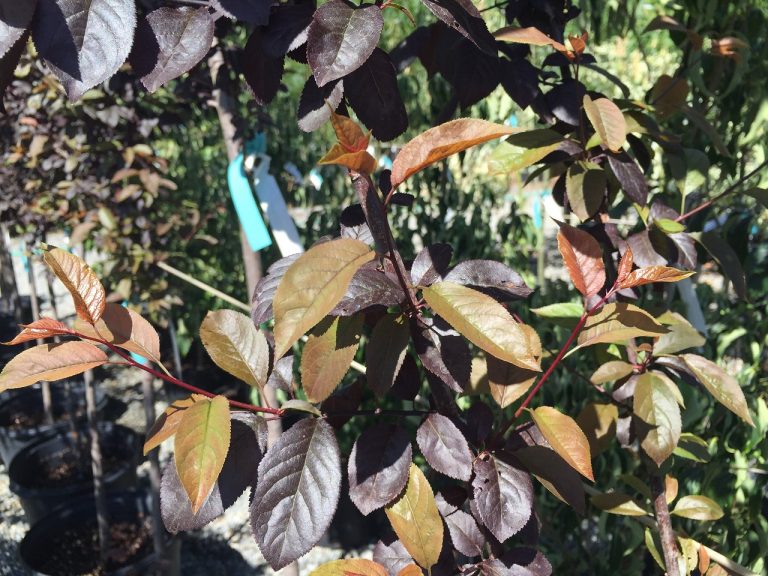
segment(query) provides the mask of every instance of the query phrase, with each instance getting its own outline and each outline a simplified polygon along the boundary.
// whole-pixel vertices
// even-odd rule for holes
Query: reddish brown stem
[[[665,479],[660,475],[654,474],[651,479],[651,487],[655,514],[659,531],[660,539],[666,570],[668,576],[680,576],[678,561],[678,552],[676,542],[675,534],[672,528],[668,505],[666,499]]]

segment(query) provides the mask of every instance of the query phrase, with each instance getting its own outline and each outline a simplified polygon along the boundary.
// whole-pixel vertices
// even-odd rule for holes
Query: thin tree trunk
[[[654,474],[651,479],[651,488],[656,519],[659,531],[662,550],[668,576],[680,576],[678,560],[678,553],[675,534],[672,528],[668,506],[666,499],[666,490],[664,477],[658,474]]]
[[[183,380],[183,374],[181,356],[177,336],[175,324],[175,319],[169,311],[168,316],[168,325],[169,335],[171,342],[173,356],[174,366],[176,372],[176,376],[178,379]]]
[[[13,313],[17,323],[21,323],[25,320],[22,316],[21,304],[14,269],[8,230],[5,224],[0,225],[0,296],[5,304],[9,312]]]
[[[150,471],[149,475],[151,488],[152,508],[151,513],[154,549],[158,559],[164,559],[165,547],[164,537],[165,530],[161,515],[160,500],[160,490],[161,474],[157,449],[149,453]],[[149,431],[156,419],[155,406],[155,394],[152,375],[148,373],[142,373],[142,386],[145,417],[145,430]]]
[[[28,278],[33,321],[37,321],[40,317],[39,300],[35,278],[34,257],[32,253],[31,247],[27,246],[28,260]],[[45,423],[53,424],[53,419],[51,391],[49,382],[43,381],[41,385],[42,399]],[[44,344],[42,339],[38,339],[37,344]]]
[[[101,565],[106,566],[109,549],[109,521],[103,473],[103,462],[98,425],[98,415],[95,394],[95,387],[92,371],[86,371],[84,375],[86,404],[90,444],[90,449],[95,501],[96,506]]]

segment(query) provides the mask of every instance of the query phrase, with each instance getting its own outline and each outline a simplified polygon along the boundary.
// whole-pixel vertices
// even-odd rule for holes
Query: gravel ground
[[[276,573],[267,566],[250,532],[247,492],[222,516],[201,530],[183,535],[181,551],[181,576],[234,576],[271,575]],[[5,468],[0,463],[0,576],[23,576],[29,573],[19,562],[17,556],[17,546],[28,528],[19,501],[9,489],[9,483]],[[112,378],[103,380],[101,384],[112,397],[118,400],[120,415],[117,422],[143,433],[144,427],[144,418],[139,381],[136,370],[115,369]],[[305,575],[324,562],[347,556],[370,558],[372,549],[352,551],[345,551],[325,540],[299,560],[299,574]],[[146,477],[149,465],[145,462],[139,469],[140,477]],[[164,445],[161,451],[161,460],[170,457],[168,446]],[[165,407],[165,403],[157,403],[158,412]]]

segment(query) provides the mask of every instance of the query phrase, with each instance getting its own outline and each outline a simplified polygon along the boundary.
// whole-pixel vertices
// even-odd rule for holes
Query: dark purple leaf
[[[214,35],[214,20],[207,8],[175,7],[163,7],[150,12],[138,25],[135,45],[130,57],[136,75],[141,76],[142,83],[151,93],[191,69],[206,55],[210,48]]]
[[[377,47],[364,64],[344,78],[344,88],[346,97],[350,105],[364,125],[370,130],[375,138],[381,141],[389,141],[403,133],[409,124],[405,108],[397,83],[396,71],[387,53]]]
[[[418,57],[425,45],[430,39],[430,27],[421,26],[416,29],[396,46],[390,53],[391,59],[398,73],[403,71]]]
[[[473,456],[465,437],[453,422],[442,414],[433,413],[426,418],[417,431],[417,442],[422,453],[430,466],[437,471],[457,480],[467,481],[471,478]]]
[[[375,546],[373,552],[373,560],[386,568],[390,575],[396,575],[406,566],[415,562],[399,540],[395,540],[390,544],[386,544],[380,540]]]
[[[479,571],[479,576],[535,576],[537,575],[525,567],[518,565],[514,565],[508,566],[499,559],[487,559],[476,565]]]
[[[452,390],[462,393],[469,381],[471,370],[471,357],[469,347],[465,339],[449,327],[442,321],[423,318],[419,323],[412,324],[412,337],[415,349],[424,367]]]
[[[389,273],[380,271],[373,267],[364,266],[357,271],[350,282],[345,294],[330,314],[338,316],[349,316],[372,306],[397,306],[404,297],[402,290],[396,281],[390,277]]]
[[[0,113],[4,113],[5,110],[3,98],[6,90],[14,80],[14,72],[26,47],[27,42],[29,37],[29,33],[24,33],[10,49],[9,51],[0,58]]]
[[[610,168],[620,185],[625,194],[634,202],[644,207],[647,203],[648,189],[646,179],[637,164],[625,151],[619,154],[608,153],[607,156]]]
[[[362,176],[353,178],[353,187],[364,215],[374,241],[375,250],[379,253],[384,253],[388,251],[390,235],[389,227],[387,220],[386,211],[380,195],[371,179]]]
[[[280,4],[274,8],[270,17],[268,26],[264,28],[262,44],[268,56],[276,58],[295,50],[306,42],[308,32],[308,28],[312,21],[312,17],[315,11],[315,0],[300,0],[293,3]]]
[[[490,407],[484,401],[476,401],[469,409],[466,413],[467,426],[466,424],[468,439],[476,446],[481,446],[488,437],[492,429],[493,423],[493,413]]]
[[[284,57],[269,57],[264,49],[261,30],[257,27],[252,33],[247,42],[243,52],[243,75],[254,96],[256,102],[260,105],[266,105],[274,99],[279,89],[284,67]]]
[[[534,548],[522,547],[516,547],[506,552],[499,558],[505,565],[510,566],[516,565],[524,567],[536,576],[551,576],[552,572],[552,566],[545,556]]]
[[[77,100],[88,90],[111,77],[124,63],[131,50],[136,26],[136,9],[134,0],[39,0],[33,23],[32,34],[36,49],[62,83],[70,100]]]
[[[393,194],[390,201],[392,205],[396,205],[406,207],[411,207],[415,201],[415,197],[411,194],[398,192]]]
[[[332,427],[322,419],[306,418],[284,432],[262,460],[258,469],[258,481],[251,504],[251,526],[259,548],[267,561],[274,570],[279,570],[309,551],[321,538],[330,524],[339,500],[341,481],[341,465],[339,449]]]
[[[486,541],[475,520],[471,515],[456,507],[448,503],[440,493],[436,497],[437,507],[447,526],[454,548],[466,556],[471,558],[482,554]]]
[[[294,355],[285,355],[278,360],[273,369],[267,381],[267,386],[290,393],[294,388],[293,369],[294,359]]]
[[[648,230],[643,230],[628,237],[626,241],[633,254],[634,261],[638,267],[662,266],[667,264],[666,259],[657,252],[656,248],[651,240],[650,234]]]
[[[417,286],[428,286],[435,282],[442,280],[447,272],[453,252],[451,245],[444,243],[437,243],[426,247],[417,255],[411,267],[410,273],[413,284]]]
[[[502,86],[507,93],[517,105],[524,109],[528,107],[540,92],[538,81],[538,69],[527,60],[523,58],[519,58],[512,60],[500,59],[500,81]]]
[[[321,412],[328,415],[327,420],[334,428],[339,429],[351,419],[354,413],[359,407],[361,402],[363,391],[363,380],[362,376],[350,385],[337,390],[321,404]]]
[[[573,79],[567,79],[545,94],[545,99],[555,117],[559,120],[573,126],[578,126],[582,107],[583,98],[586,93],[586,90],[583,84]]]
[[[499,542],[503,542],[523,528],[531,516],[533,501],[533,487],[529,474],[491,454],[486,453],[475,460],[474,465],[475,477],[472,483],[476,508],[482,522]]]
[[[436,64],[437,70],[452,86],[459,105],[463,108],[469,107],[485,98],[498,86],[501,74],[498,57],[481,51],[471,42],[459,34],[441,25],[437,33],[439,41],[436,50]]]
[[[234,412],[232,416],[231,443],[220,475],[205,503],[197,513],[193,515],[188,495],[181,483],[173,459],[168,463],[163,472],[160,494],[162,519],[166,528],[171,533],[199,529],[219,516],[236,501],[247,488],[255,486],[258,466],[266,450],[267,432],[266,423],[263,418],[250,413]]]
[[[255,288],[251,303],[251,316],[254,323],[257,326],[272,319],[273,317],[272,301],[278,286],[285,273],[292,263],[297,260],[300,254],[295,254],[283,258],[277,261],[269,267],[265,276],[261,278]]]
[[[402,365],[398,373],[394,383],[389,393],[392,397],[408,401],[413,401],[419,392],[421,385],[420,374],[416,362],[411,354],[407,353],[404,358]]]
[[[410,332],[407,319],[390,314],[387,314],[380,319],[373,330],[365,351],[367,368],[366,375],[369,386],[378,398],[383,398],[392,387],[403,363],[410,338]]]
[[[505,301],[511,298],[525,298],[533,292],[525,283],[521,276],[513,270],[500,262],[489,260],[469,260],[458,264],[445,276],[444,280],[473,287],[489,295],[498,300]]]
[[[31,22],[37,4],[37,0],[3,0],[0,4],[0,58],[6,55],[11,49],[21,38],[27,30]]]
[[[316,131],[330,119],[330,112],[328,104],[336,111],[341,103],[344,90],[343,81],[332,82],[321,88],[318,87],[313,76],[310,76],[306,82],[299,101],[298,110],[298,124],[300,129],[306,132]]]
[[[412,450],[408,434],[401,428],[392,424],[377,424],[362,433],[355,443],[349,458],[348,473],[351,499],[364,516],[383,507],[399,495],[407,483],[409,469],[412,458]]]
[[[213,5],[232,18],[238,20],[261,26],[265,25],[269,22],[270,8],[273,4],[273,0],[214,0]]]
[[[369,245],[374,245],[374,240],[366,221],[364,212],[360,204],[355,204],[345,208],[340,215],[340,236],[343,238],[350,238],[359,240]]]
[[[731,280],[734,290],[739,298],[743,299],[747,299],[747,290],[744,272],[738,256],[731,246],[722,238],[714,232],[703,232],[693,236],[707,251],[718,264],[722,272]]]
[[[356,70],[370,57],[377,45],[383,26],[382,10],[376,4],[358,7],[343,0],[329,0],[315,11],[308,33],[307,46],[308,61],[318,86],[322,87],[329,82],[343,77]]]
[[[543,481],[549,484],[548,489],[556,491],[560,498],[568,504],[581,515],[585,515],[585,494],[581,478],[577,472],[561,457],[549,447],[534,445],[518,449],[514,454],[529,471]]]
[[[455,30],[473,43],[481,50],[492,56],[497,54],[496,42],[486,25],[478,10],[470,0],[421,0],[426,7],[450,28]]]
[[[688,269],[695,269],[697,264],[697,253],[695,243],[691,235],[686,232],[680,232],[666,235],[672,243],[674,247],[668,260],[671,265]]]

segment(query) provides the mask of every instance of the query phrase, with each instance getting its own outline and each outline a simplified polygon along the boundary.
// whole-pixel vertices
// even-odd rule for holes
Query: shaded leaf
[[[583,99],[583,103],[584,109],[588,118],[598,134],[603,144],[610,150],[617,153],[623,145],[627,132],[626,122],[622,112],[612,101],[607,98],[600,98],[593,100],[586,94]]]
[[[585,477],[594,481],[591,463],[591,458],[588,440],[579,426],[573,419],[551,407],[543,406],[531,411],[531,416],[541,432],[553,449],[557,453],[576,470]]]
[[[634,370],[632,365],[623,361],[609,361],[600,366],[592,375],[589,380],[596,385],[618,380],[630,375]]]
[[[360,241],[349,239],[340,239],[322,243],[311,248],[290,265],[277,288],[273,302],[275,317],[275,358],[281,358],[301,336],[330,312],[343,297],[354,274],[365,262],[372,260],[375,254],[369,247]]]
[[[465,437],[452,421],[447,417],[438,413],[429,414],[417,431],[417,443],[428,464],[437,471],[457,480],[467,481],[471,478],[473,456]]]
[[[598,165],[592,162],[575,162],[569,168],[566,174],[566,192],[569,204],[575,214],[582,222],[587,220],[599,210],[603,203],[606,191],[607,178],[603,169]]]
[[[455,30],[473,43],[481,50],[496,57],[497,51],[494,39],[477,9],[471,0],[422,0],[425,6],[451,29]]]
[[[618,492],[608,492],[610,493],[597,494],[593,495],[590,500],[593,505],[602,510],[613,514],[629,516],[648,516],[647,512],[628,495]]]
[[[347,168],[353,171],[368,175],[372,174],[376,168],[377,163],[376,159],[365,150],[353,152],[349,152],[340,144],[335,144],[329,152],[317,161],[318,165],[339,165]]]
[[[430,129],[422,133],[404,145],[393,162],[391,182],[394,189],[409,177],[436,162],[476,145],[513,133],[516,129],[478,119],[462,118],[445,123]]]
[[[111,77],[124,63],[130,52],[133,41],[136,24],[136,9],[134,0],[39,0],[35,16],[32,32],[36,49],[62,83],[70,100],[77,100],[88,90]]]
[[[471,360],[470,351],[465,339],[456,331],[443,329],[444,322],[434,321],[422,318],[420,322],[412,324],[412,333],[415,349],[425,369],[436,376],[450,388],[456,392],[462,392],[469,381],[471,373]]]
[[[140,315],[132,310],[115,303],[107,303],[100,319],[94,325],[79,318],[76,319],[74,326],[75,331],[86,336],[99,338],[133,353],[137,354],[156,363],[160,364],[160,348],[159,335],[152,325]]]
[[[682,232],[685,230],[685,225],[672,219],[661,218],[654,220],[653,225],[666,234],[672,234]]]
[[[276,96],[279,90],[284,68],[285,60],[284,56],[271,56],[264,48],[263,33],[260,28],[256,28],[251,34],[242,53],[243,60],[242,73],[258,104],[265,105],[271,102]]]
[[[360,377],[351,384],[338,390],[321,404],[321,411],[327,415],[326,419],[334,428],[339,429],[353,417],[355,411],[359,408],[363,393],[363,377]]]
[[[395,540],[388,545],[381,541],[378,541],[373,550],[373,559],[387,568],[390,575],[395,574],[409,565],[414,561],[408,552],[399,540]]]
[[[386,507],[385,511],[394,531],[408,552],[419,565],[429,570],[438,560],[442,548],[443,538],[443,523],[438,511],[432,489],[423,474],[415,464],[411,464],[405,489],[397,500]]]
[[[584,329],[580,333],[577,339],[578,347],[583,347],[601,343],[620,343],[633,338],[645,336],[656,336],[667,333],[668,329],[661,325],[649,314],[636,306],[625,303],[608,303],[601,310],[587,319]]]
[[[257,326],[274,318],[272,304],[275,293],[280,282],[291,264],[297,260],[301,254],[297,253],[280,259],[274,263],[267,269],[267,273],[260,279],[255,288],[252,297],[251,305],[252,307],[251,316],[253,323]]]
[[[136,34],[136,44],[130,59],[137,74],[141,76],[141,81],[148,91],[152,92],[191,69],[205,57],[211,46],[214,34],[214,19],[207,8],[175,7],[163,7],[152,11],[139,23]]]
[[[349,316],[372,306],[396,306],[400,304],[404,297],[402,289],[397,282],[388,273],[377,270],[372,267],[363,266],[352,277],[343,296],[330,313],[332,315]]]
[[[470,260],[459,263],[445,275],[444,280],[460,284],[470,286],[501,301],[518,298],[525,298],[533,292],[525,283],[521,276],[503,263],[491,260]]]
[[[143,450],[145,456],[152,450],[160,445],[161,443],[175,435],[182,418],[185,412],[188,408],[201,401],[207,401],[207,397],[199,394],[192,394],[191,396],[175,401],[166,408],[147,432]]]
[[[641,206],[647,205],[648,187],[645,177],[636,162],[626,153],[624,152],[618,154],[608,154],[607,158],[610,168],[620,185],[626,196],[631,200]]]
[[[263,46],[266,53],[273,57],[283,56],[303,45],[306,41],[308,33],[308,28],[311,23],[317,3],[313,0],[298,0],[289,4],[272,5],[272,9],[269,16],[269,25],[263,29]],[[339,106],[337,101],[333,106]],[[311,77],[313,84],[315,79]]]
[[[738,256],[731,246],[715,233],[711,232],[702,232],[700,233],[693,233],[689,235],[705,248],[720,267],[723,273],[731,280],[734,290],[739,298],[747,300],[747,290],[745,276],[741,263]]]
[[[190,501],[192,513],[196,514],[201,508],[212,491],[222,469],[230,444],[231,430],[229,406],[227,399],[221,395],[211,399],[199,400],[184,410],[174,438],[174,462],[182,485]]]
[[[288,355],[279,359],[275,364],[267,380],[266,385],[276,389],[282,390],[289,393],[295,389],[295,385],[293,373],[294,355]]]
[[[4,57],[25,34],[32,20],[35,10],[37,4],[37,0],[27,0],[22,2],[9,1],[5,1],[0,4],[0,58]]]
[[[299,128],[307,133],[317,130],[329,120],[332,109],[336,110],[340,105],[344,90],[343,81],[331,82],[321,88],[317,86],[314,76],[310,76],[306,82],[299,100],[297,115]]]
[[[616,435],[616,431],[618,419],[618,408],[613,404],[590,403],[585,406],[579,414],[576,420],[579,426],[583,431],[589,443],[590,449],[590,453],[593,458],[603,451],[608,448],[611,442]]]
[[[670,514],[685,518],[700,521],[710,521],[717,520],[723,517],[724,513],[721,507],[714,501],[704,496],[693,495],[681,497]]]
[[[0,59],[0,113],[5,113],[4,96],[8,87],[11,85],[15,78],[15,71],[20,61],[22,54],[25,52],[30,34],[26,30],[23,34]]]
[[[54,319],[43,317],[27,325],[21,325],[22,331],[14,338],[10,341],[2,343],[11,346],[34,340],[51,337],[59,335],[70,334],[72,331],[64,324]]]
[[[410,273],[413,284],[417,286],[428,286],[435,282],[443,279],[448,272],[450,261],[453,253],[453,249],[449,244],[443,243],[436,243],[425,247],[416,257],[411,267]]]
[[[633,401],[633,411],[639,418],[652,427],[641,441],[642,448],[659,466],[672,454],[680,437],[681,431],[681,420],[680,411],[677,400],[673,391],[664,379],[654,372],[647,372],[638,376]]]
[[[351,500],[363,515],[368,515],[373,511],[388,504],[400,494],[408,480],[412,454],[412,449],[408,434],[401,428],[392,424],[376,424],[362,433],[356,441],[349,458],[348,472]]]
[[[486,355],[488,385],[491,395],[498,405],[503,409],[507,407],[526,394],[538,376],[538,372],[522,368],[496,358],[491,355]],[[533,329],[524,325],[524,329]]]
[[[486,543],[486,540],[476,522],[472,516],[464,511],[449,504],[440,493],[436,497],[436,503],[448,529],[452,544],[456,550],[468,557],[475,557],[481,555]]]
[[[711,361],[698,355],[692,354],[682,354],[682,358],[695,377],[710,393],[720,403],[750,425],[754,426],[744,394],[736,378]]]
[[[310,402],[322,402],[331,394],[347,372],[359,346],[363,320],[360,315],[347,318],[338,317],[334,318],[328,317],[314,329],[303,349],[300,368],[302,386]]]
[[[523,148],[512,145],[508,140],[499,144],[490,155],[488,159],[488,170],[490,175],[507,174],[514,174],[521,170],[537,163],[553,152],[559,149],[561,144],[557,143],[535,148]]]
[[[598,242],[588,233],[568,225],[561,223],[557,237],[559,250],[575,287],[586,297],[597,294],[603,287],[606,280],[604,264],[602,258],[602,251]]]
[[[330,81],[341,78],[357,69],[370,57],[377,45],[383,26],[382,10],[377,5],[358,6],[339,0],[330,0],[316,10],[308,31],[307,48],[307,58],[318,86],[322,87]]]
[[[381,318],[374,328],[366,348],[367,381],[370,387],[378,398],[383,398],[393,385],[403,363],[410,338],[409,326],[405,317],[388,314]]]
[[[699,347],[704,345],[706,340],[684,317],[677,313],[673,312],[668,312],[656,318],[659,322],[668,327],[669,332],[658,337],[653,346],[653,351],[654,355],[673,354],[682,350]]]
[[[678,269],[665,266],[652,266],[634,270],[628,274],[626,278],[619,283],[619,287],[624,289],[657,282],[677,282],[691,276],[695,272],[678,270]]]
[[[538,371],[540,367],[540,342],[518,324],[504,307],[492,298],[473,289],[451,282],[443,281],[422,290],[423,297],[432,309],[475,345],[494,356],[523,368]]]
[[[200,327],[200,337],[211,359],[221,368],[250,385],[260,389],[266,384],[269,366],[269,347],[264,333],[257,329],[249,317],[243,314],[232,310],[209,311]]]
[[[271,0],[213,0],[213,5],[225,12],[230,18],[263,26],[267,24],[270,20],[270,7],[272,4]]]
[[[553,450],[543,445],[530,445],[515,450],[514,455],[523,465],[545,488],[557,498],[570,506],[578,513],[583,515],[585,511],[585,493],[581,478],[574,468]]]
[[[686,102],[689,91],[688,81],[684,77],[680,76],[673,78],[663,73],[657,80],[651,90],[651,103],[655,106],[656,112],[660,118],[669,116],[682,109]]]
[[[341,482],[340,454],[333,430],[323,419],[308,418],[300,421],[283,433],[259,464],[257,486],[254,492],[251,505],[251,526],[260,550],[273,569],[278,570],[300,557],[312,548],[329,526],[338,504]]]
[[[105,290],[98,278],[87,264],[80,258],[75,255],[54,247],[48,247],[42,255],[45,262],[70,293],[73,299],[77,316],[90,323],[98,321],[105,309],[106,297]]]
[[[385,567],[371,560],[359,559],[342,559],[324,563],[320,566],[311,572],[309,576],[390,576]]]
[[[106,363],[108,359],[104,352],[92,344],[80,341],[68,341],[70,342],[43,344],[38,345],[20,352],[5,365],[0,375],[0,392],[10,389],[21,388],[32,385],[40,381],[55,381],[76,375]]]

